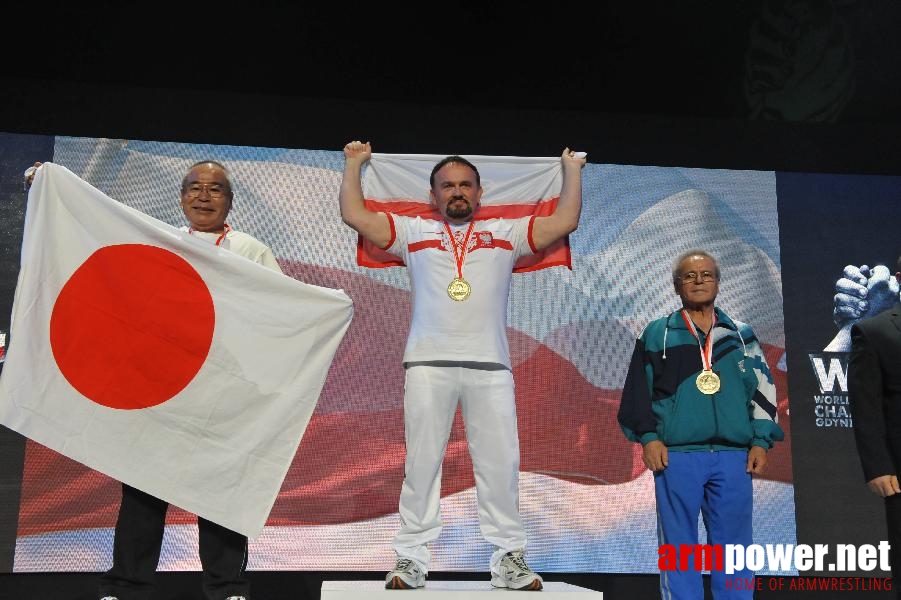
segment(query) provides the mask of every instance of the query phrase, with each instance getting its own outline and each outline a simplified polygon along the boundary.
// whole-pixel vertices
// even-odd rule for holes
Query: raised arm
[[[581,170],[586,163],[586,156],[576,156],[575,152],[566,147],[561,157],[563,176],[563,180],[560,198],[555,211],[551,216],[535,218],[532,233],[532,238],[536,249],[541,250],[577,229],[582,202]]]
[[[339,203],[342,220],[364,237],[380,248],[385,248],[391,240],[391,226],[388,218],[385,213],[371,211],[365,207],[361,179],[362,165],[370,159],[372,153],[370,142],[353,141],[344,146],[345,166],[339,194]]]

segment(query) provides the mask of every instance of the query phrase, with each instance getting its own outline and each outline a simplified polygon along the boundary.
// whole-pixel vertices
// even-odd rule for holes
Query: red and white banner
[[[778,392],[780,425],[790,433],[775,173],[588,164],[583,171],[584,204],[579,229],[570,236],[574,269],[546,269],[512,278],[507,330],[515,379],[521,451],[520,510],[532,538],[529,563],[541,571],[658,573],[653,478],[641,461],[641,447],[626,440],[615,421],[621,389],[635,337],[648,321],[672,310],[675,300],[668,266],[677,248],[705,247],[717,255],[729,281],[743,283],[720,294],[726,311],[752,324],[765,350]],[[354,318],[336,354],[311,419],[261,535],[250,544],[249,568],[260,570],[382,570],[395,559],[390,543],[399,528],[398,496],[404,476],[403,351],[410,324],[409,278],[403,269],[376,269],[357,266],[357,234],[339,219],[337,200],[344,165],[341,151],[198,145],[132,140],[57,137],[52,158],[124,204],[168,222],[182,222],[176,197],[181,176],[194,161],[213,158],[228,165],[237,194],[229,223],[268,242],[288,277],[344,291],[354,300]],[[120,496],[119,483],[31,440],[26,444],[14,564],[15,572],[106,570]],[[442,472],[442,534],[433,567],[445,571],[483,570],[491,551],[479,534],[475,483],[462,418],[454,419]],[[764,526],[755,527],[755,544],[792,543],[795,521],[789,439],[770,450],[767,474],[754,480],[756,506],[763,506]],[[159,570],[198,570],[196,518],[190,512],[169,510]],[[427,198],[429,170],[440,157],[431,157],[412,183]]]
[[[484,193],[474,219],[515,218],[534,215],[545,216],[552,214],[556,208],[562,184],[561,162],[559,157],[463,156],[478,168]],[[389,154],[373,153],[362,179],[365,204],[371,210],[407,216],[441,220],[441,216],[429,200],[429,180],[432,168],[445,157],[439,155]],[[553,266],[564,266],[572,268],[568,238],[563,238],[537,254],[522,257],[515,265],[514,272],[526,272]],[[402,260],[380,249],[360,236],[358,240],[357,264],[372,268],[403,266]]]
[[[21,267],[13,311],[7,359],[0,380],[0,422],[47,447],[110,476],[252,538],[261,532],[322,390],[333,357],[354,314],[350,298],[342,291],[300,283],[112,200],[63,167],[48,163],[42,168],[29,195]]]

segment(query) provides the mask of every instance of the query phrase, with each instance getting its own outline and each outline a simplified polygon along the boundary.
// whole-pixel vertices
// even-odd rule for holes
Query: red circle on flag
[[[158,405],[170,399],[187,386],[205,362],[211,345],[215,321],[215,312],[211,294],[202,278],[188,262],[170,251],[149,245],[125,244],[104,247],[96,251],[73,273],[58,295],[50,318],[50,341],[54,359],[67,381],[84,396],[101,405],[118,409],[139,409]]]

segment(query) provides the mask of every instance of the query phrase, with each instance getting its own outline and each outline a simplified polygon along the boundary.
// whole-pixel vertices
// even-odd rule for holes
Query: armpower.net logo
[[[743,590],[790,590],[879,591],[892,589],[892,579],[879,576],[890,571],[889,553],[890,545],[886,540],[876,545],[837,544],[833,552],[827,544],[806,545],[772,544],[747,546],[730,544],[661,545],[658,550],[658,568],[662,571],[722,571],[728,576],[725,581],[726,589]],[[874,578],[860,577],[803,577],[804,572],[839,572],[874,571]],[[763,569],[773,572],[800,573],[801,577],[770,577],[766,580],[754,577],[752,573]]]

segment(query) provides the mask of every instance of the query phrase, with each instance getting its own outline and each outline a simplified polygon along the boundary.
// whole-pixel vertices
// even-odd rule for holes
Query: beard
[[[472,215],[473,211],[472,205],[464,200],[465,204],[461,206],[457,205],[457,201],[452,201],[453,207],[450,203],[445,210],[447,216],[454,219],[463,219]]]

